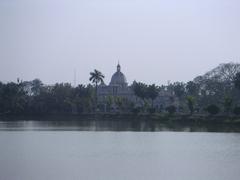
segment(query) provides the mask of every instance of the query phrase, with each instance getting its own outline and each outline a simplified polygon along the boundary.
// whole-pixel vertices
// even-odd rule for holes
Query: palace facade
[[[109,99],[112,99],[112,109],[116,109],[116,106],[114,102],[114,99],[119,98],[121,98],[129,101],[130,102],[134,103],[135,106],[141,106],[142,103],[140,99],[136,97],[133,90],[132,85],[129,86],[127,82],[126,76],[121,72],[121,67],[119,63],[117,66],[117,71],[113,74],[110,82],[108,86],[103,81],[98,87],[97,93],[98,99],[99,104],[106,105],[109,101]],[[177,106],[178,104],[177,99],[173,92],[170,92],[166,90],[161,90],[159,93],[158,97],[155,99],[154,103],[154,107],[160,110],[164,110],[167,106],[172,105],[173,105]]]

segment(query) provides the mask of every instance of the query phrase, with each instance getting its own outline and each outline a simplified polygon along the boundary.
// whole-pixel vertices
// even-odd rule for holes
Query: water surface
[[[0,180],[80,180],[147,180],[160,180],[158,179],[168,180],[238,180],[240,176],[240,133],[235,133],[184,132],[165,132],[101,131],[81,131],[70,124],[64,131],[64,126],[58,129],[46,125],[45,127],[42,125],[37,128],[35,122],[12,122],[14,123],[0,123]],[[27,125],[24,131],[24,123]]]

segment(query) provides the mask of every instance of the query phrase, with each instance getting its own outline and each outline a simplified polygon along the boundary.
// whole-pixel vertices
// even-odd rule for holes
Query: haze
[[[0,0],[0,81],[6,82],[15,81],[18,77],[23,80],[31,80],[39,77],[45,84],[52,84],[58,82],[66,82],[73,83],[75,68],[77,76],[77,83],[89,83],[89,72],[96,68],[106,75],[105,82],[109,83],[111,76],[116,70],[118,60],[129,83],[135,80],[149,83],[166,84],[168,80],[173,81],[187,81],[206,72],[220,63],[229,62],[239,62],[240,56],[240,1],[236,0],[164,0],[56,0]]]

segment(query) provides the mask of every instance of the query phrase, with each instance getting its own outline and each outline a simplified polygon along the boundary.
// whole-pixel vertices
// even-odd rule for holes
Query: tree
[[[93,83],[94,83],[97,88],[98,83],[103,83],[104,81],[103,80],[105,76],[99,71],[95,69],[94,72],[90,72],[90,76],[89,80]]]
[[[98,83],[102,83],[104,82],[103,80],[105,76],[99,71],[95,69],[94,72],[90,72],[90,76],[89,80],[94,84],[95,84],[95,93],[96,103],[95,101],[97,107],[97,93]]]
[[[114,97],[112,96],[107,96],[106,99],[107,110],[110,111],[112,110],[112,106],[114,102]]]
[[[213,104],[206,107],[208,108],[205,109],[209,114],[214,115],[218,114],[220,111],[219,107]]]
[[[55,111],[56,107],[56,102],[55,98],[53,94],[53,86],[45,86],[41,88],[40,94],[31,97],[30,106],[29,113],[38,114],[49,114]]]
[[[225,95],[232,97],[233,100],[237,102],[239,98],[239,96],[236,92],[236,88],[235,89],[233,85],[235,81],[236,83],[236,75],[240,70],[240,64],[238,63],[226,63],[224,64],[220,64],[220,65],[204,74],[204,75],[196,77],[193,81],[193,82],[199,86],[199,96],[197,97],[198,105],[202,107],[203,107],[207,104],[223,104]],[[236,86],[237,88],[236,84],[235,82],[235,88]]]
[[[31,86],[31,90],[34,96],[39,95],[42,87],[43,86],[43,82],[42,84],[41,80],[37,79],[35,79],[31,82],[32,88]]]
[[[74,92],[72,86],[71,88],[71,84],[67,83],[63,83],[59,84],[57,83],[52,89],[52,95],[55,101],[55,111],[65,113],[71,113],[72,111],[73,97],[74,99],[73,92]]]
[[[181,99],[182,97],[185,93],[185,87],[184,83],[178,82],[177,82],[173,84],[173,89],[176,96]]]
[[[234,80],[235,87],[240,90],[240,72],[238,72],[235,77]]]
[[[193,114],[194,110],[194,106],[195,100],[193,96],[188,96],[187,99],[187,103],[191,116]]]
[[[151,104],[153,109],[153,104],[154,100],[158,97],[158,93],[159,93],[158,89],[155,84],[151,84],[153,85],[149,85],[147,88],[147,97],[149,97],[150,98],[152,103]]]
[[[223,104],[224,108],[224,111],[228,114],[230,111],[233,103],[233,99],[227,96],[226,97],[225,95]]]
[[[116,107],[117,105],[118,110],[122,111],[123,109],[123,98],[121,97],[116,96],[115,98],[114,96],[114,100]]]
[[[76,105],[78,113],[87,112],[91,112],[93,108],[92,105],[94,101],[94,88],[90,85],[86,86],[82,85],[79,85],[75,88],[74,93],[74,101]]]
[[[143,83],[139,82],[134,82],[133,84],[133,88],[134,94],[144,102],[144,100],[148,97],[147,94],[147,85]]]
[[[194,96],[198,96],[199,92],[199,85],[196,83],[192,81],[189,81],[186,86],[186,90],[188,94],[189,95]]]
[[[221,64],[215,68],[206,73],[203,77],[205,79],[212,79],[216,81],[223,82],[227,82],[225,81],[231,82],[233,81],[237,73],[240,72],[240,64],[236,63],[229,62],[231,63],[225,63]]]
[[[24,113],[26,109],[28,100],[25,92],[22,87],[21,83],[17,84],[12,82],[10,83],[8,83],[1,86],[1,90],[0,94],[1,98],[0,108],[1,113],[10,113],[14,114],[18,113]]]

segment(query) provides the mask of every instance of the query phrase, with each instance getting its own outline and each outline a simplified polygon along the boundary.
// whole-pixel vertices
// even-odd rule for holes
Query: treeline
[[[228,63],[226,64],[221,64],[217,67],[208,72],[202,76],[198,76],[192,81],[185,83],[179,83],[179,82],[171,84],[164,88],[173,89],[176,95],[179,99],[179,108],[180,112],[186,112],[187,110],[191,113],[209,113],[214,115],[219,113],[227,115],[232,114],[240,115],[240,64],[234,63]]]
[[[180,82],[170,83],[167,85],[162,85],[158,86],[154,84],[150,85],[138,82],[134,82],[131,86],[136,97],[140,99],[140,106],[119,97],[113,99],[110,96],[107,104],[110,108],[113,104],[123,112],[143,113],[166,112],[172,114],[176,112],[186,114],[204,114],[209,113],[214,115],[219,113],[227,115],[233,114],[240,115],[240,64],[232,63],[225,64],[221,64],[217,67],[203,75],[196,78],[186,83]],[[96,70],[90,73],[90,79],[93,83],[93,85],[78,85],[77,87],[73,87],[68,83],[58,83],[54,85],[45,85],[38,79],[31,81],[21,81],[6,83],[0,83],[0,114],[70,114],[93,113],[97,111],[101,108],[96,95],[98,84],[103,81],[104,75],[100,72]],[[177,104],[173,104],[163,109],[155,106],[154,103],[160,92],[170,92],[171,96],[170,97],[172,102],[178,102]]]
[[[234,63],[225,63],[227,64],[222,64],[203,75],[197,77],[191,81],[186,83],[182,82],[178,82],[170,83],[167,85],[158,86],[154,85],[149,85],[139,82],[135,82],[132,84],[135,95],[142,100],[143,104],[141,108],[136,109],[136,111],[141,112],[147,112],[145,111],[154,112],[159,112],[166,111],[171,114],[173,114],[176,112],[186,114],[186,113],[193,114],[193,113],[200,114],[210,114],[214,115],[218,114],[227,115],[235,114],[236,115],[240,115],[240,64]],[[152,105],[156,99],[161,92],[168,92],[175,96],[170,96],[172,102],[176,102],[178,103],[173,103],[164,109],[157,109]]]
[[[0,83],[0,114],[45,114],[62,113],[64,114],[71,113],[93,112],[94,97],[95,96],[94,87],[90,85],[86,86],[80,85],[74,88],[70,84],[66,83],[56,84],[52,86],[45,85],[38,79],[28,82],[8,83],[6,84]]]

